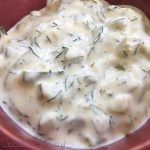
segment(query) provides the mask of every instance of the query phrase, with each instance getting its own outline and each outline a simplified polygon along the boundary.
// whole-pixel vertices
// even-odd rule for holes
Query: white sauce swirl
[[[102,0],[51,0],[43,10],[33,12],[22,20],[9,31],[7,35],[2,35],[0,42],[0,84],[1,106],[12,119],[26,131],[32,135],[53,142],[65,142],[66,146],[77,148],[88,148],[106,145],[114,142],[141,127],[150,117],[150,22],[140,10],[130,6],[113,6]]]

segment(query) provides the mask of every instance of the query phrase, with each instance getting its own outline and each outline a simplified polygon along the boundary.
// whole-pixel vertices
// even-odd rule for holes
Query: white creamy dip
[[[0,49],[0,92],[1,106],[10,117],[27,132],[36,137],[52,142],[65,142],[66,146],[77,148],[87,148],[100,146],[112,143],[134,131],[143,125],[150,117],[150,22],[140,10],[130,6],[117,6],[111,5],[102,0],[51,0],[43,10],[32,12],[11,29],[6,36],[1,30]]]

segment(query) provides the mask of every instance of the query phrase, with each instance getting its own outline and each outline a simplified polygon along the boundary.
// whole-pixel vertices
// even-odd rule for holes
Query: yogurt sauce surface
[[[0,38],[0,91],[1,107],[19,126],[32,135],[50,142],[63,143],[67,146],[75,148],[88,148],[106,145],[114,142],[141,127],[150,117],[150,23],[146,16],[139,10],[130,6],[117,6],[111,5],[102,0],[52,0],[48,2],[46,7],[39,11],[33,11],[10,30],[6,36],[1,27]]]

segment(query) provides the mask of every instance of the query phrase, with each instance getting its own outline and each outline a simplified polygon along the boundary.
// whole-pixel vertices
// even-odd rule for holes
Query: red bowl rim
[[[0,133],[2,133],[11,140],[12,140],[16,143],[16,147],[22,147],[33,150],[40,150],[44,148],[44,150],[57,149],[63,149],[65,148],[64,145],[60,146],[57,146],[33,137],[21,129],[21,127],[20,127],[7,116],[5,112],[0,108],[0,123],[1,121],[0,128]],[[124,150],[129,149],[134,150],[138,150],[150,148],[150,139],[149,132],[148,132],[150,129],[150,120],[139,129],[133,133],[118,141],[109,145],[99,148],[96,149],[99,150],[110,150],[108,149],[114,150],[118,149],[119,150]],[[67,148],[70,149],[72,148]]]

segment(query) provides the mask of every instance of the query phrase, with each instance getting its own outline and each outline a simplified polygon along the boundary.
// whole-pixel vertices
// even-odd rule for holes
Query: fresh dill
[[[66,77],[64,81],[65,91],[67,91],[67,81],[68,77]]]
[[[43,91],[42,84],[39,84],[38,88],[39,86],[39,98],[42,99],[43,99],[44,96]]]
[[[91,56],[90,55],[94,50],[96,48],[92,47],[88,53],[87,56]]]
[[[56,99],[62,92],[62,90],[60,90],[55,96],[47,100],[47,104],[48,103]]]
[[[28,47],[33,54],[38,58],[40,58],[34,51],[32,47],[30,46],[28,46]]]
[[[113,118],[114,117],[110,116],[109,121],[109,126],[111,130],[112,128],[112,124]]]
[[[7,102],[6,101],[2,101],[3,104],[7,105]]]
[[[34,30],[38,33],[40,34],[42,33],[38,30]]]
[[[132,22],[138,20],[138,19],[135,15],[133,19],[131,19]]]
[[[149,75],[150,75],[150,70],[147,70],[143,68],[141,70]]]
[[[115,68],[120,71],[125,71],[125,68],[121,65],[116,65]]]
[[[128,57],[128,53],[124,50],[123,49],[123,53],[125,57]]]
[[[65,47],[62,47],[62,51],[55,57],[57,59],[61,56],[66,54],[68,52],[69,48]]]
[[[21,42],[27,39],[26,35],[23,39],[17,40],[17,42]]]
[[[62,121],[66,120],[69,116],[68,115],[63,117],[62,113],[59,117],[57,115],[56,119],[60,121]]]
[[[53,21],[53,25],[58,26],[58,24],[54,22]]]
[[[103,95],[107,92],[106,91],[105,89],[100,89],[100,94]]]
[[[77,81],[80,85],[81,83],[81,82],[77,76],[76,78]]]
[[[138,44],[135,49],[134,54],[135,55],[136,55],[139,49],[141,44]]]
[[[37,41],[37,37],[35,37],[34,41],[36,46],[40,48],[40,47]]]
[[[47,41],[51,44],[52,42],[49,36],[46,36]]]
[[[101,26],[100,31],[98,35],[94,41],[93,45],[94,44],[95,45],[99,40],[101,43],[102,39],[101,36],[103,32],[103,26],[102,28]]]

